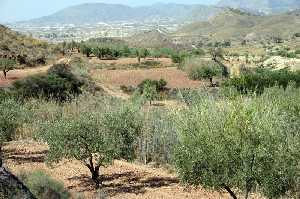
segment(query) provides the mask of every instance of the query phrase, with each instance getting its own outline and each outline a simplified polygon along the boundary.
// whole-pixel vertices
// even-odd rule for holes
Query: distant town
[[[79,24],[81,25],[73,24],[57,24],[42,26],[44,25],[35,25],[23,23],[11,24],[10,23],[9,27],[14,30],[33,37],[48,41],[48,42],[57,43],[65,41],[84,41],[93,38],[104,37],[121,38],[130,37],[141,32],[153,30],[157,30],[163,33],[170,33],[175,31],[183,24],[179,24],[175,22],[170,19],[165,19],[154,22],[134,22],[122,21],[106,23],[105,22],[101,22],[94,24]]]

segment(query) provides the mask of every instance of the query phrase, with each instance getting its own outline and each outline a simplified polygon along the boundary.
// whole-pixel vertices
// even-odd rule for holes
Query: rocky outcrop
[[[30,192],[28,188],[15,176],[4,168],[2,167],[0,167],[0,199],[35,199],[34,195]]]

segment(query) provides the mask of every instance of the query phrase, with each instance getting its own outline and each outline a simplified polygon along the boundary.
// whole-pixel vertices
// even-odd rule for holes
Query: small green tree
[[[217,63],[216,63],[212,61],[202,61],[194,63],[192,59],[191,61],[187,62],[186,63],[186,69],[190,78],[194,80],[210,79],[209,80],[212,87],[213,85],[213,78],[222,74],[222,70]]]
[[[150,55],[150,51],[149,53],[148,49],[142,49],[140,55],[141,53],[141,57],[145,59]]]
[[[104,56],[104,49],[99,47],[96,47],[92,49],[92,53],[97,57],[100,59],[102,59]]]
[[[92,53],[92,48],[84,44],[80,46],[80,51],[81,53],[86,55],[87,57],[91,57],[90,56]]]
[[[17,64],[17,62],[15,60],[6,58],[0,58],[0,68],[2,71],[6,80],[7,76],[7,73],[12,70],[14,70]]]
[[[152,84],[148,83],[146,83],[143,88],[143,96],[148,102],[149,100],[150,105],[152,105],[152,101],[153,101],[157,98],[158,94],[156,86]]]
[[[100,174],[100,167],[108,165],[112,163],[114,159],[120,158],[131,159],[132,157],[134,140],[140,131],[141,127],[139,122],[137,122],[141,117],[135,116],[138,114],[130,109],[123,109],[118,112],[109,112],[102,115],[96,114],[84,113],[77,117],[67,118],[63,118],[52,123],[48,123],[44,124],[38,136],[43,140],[47,142],[49,146],[49,151],[47,160],[50,162],[56,162],[64,158],[71,159],[75,159],[80,161],[88,168],[91,173],[92,178],[98,188],[102,184],[103,180]]]
[[[139,65],[141,62],[141,53],[139,49],[136,49],[135,53],[136,51],[136,55]]]
[[[219,64],[219,65],[222,69],[222,74],[224,77],[228,77],[229,75],[228,67],[223,64],[222,61],[225,60],[224,53],[223,49],[216,47],[218,48],[213,48],[209,50],[209,52],[211,56],[213,61]]]

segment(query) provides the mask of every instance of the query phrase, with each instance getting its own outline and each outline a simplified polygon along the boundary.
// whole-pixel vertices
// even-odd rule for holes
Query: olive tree
[[[89,46],[84,44],[80,46],[80,51],[81,53],[86,55],[86,57],[90,57],[90,56],[92,53],[92,48]]]
[[[17,64],[15,60],[6,58],[0,58],[0,68],[2,71],[6,80],[7,76],[7,73],[12,70],[15,69],[15,68]]]
[[[144,85],[143,90],[143,96],[148,102],[149,100],[150,105],[152,105],[152,101],[153,101],[157,98],[158,94],[156,86],[152,84],[147,83],[147,84]]]
[[[217,76],[221,76],[222,72],[222,68],[215,62],[213,61],[209,61],[199,60],[199,58],[191,58],[186,61],[185,66],[186,69],[189,77],[190,78],[194,80],[198,80],[207,79],[210,81],[211,86],[215,85],[214,84],[213,82],[213,78]]]
[[[136,111],[132,109],[122,107],[121,109],[107,112],[108,113],[84,113],[77,117],[63,118],[54,122],[44,124],[38,136],[49,144],[49,152],[47,158],[48,162],[57,162],[64,158],[69,159],[75,159],[81,161],[89,170],[93,180],[98,188],[102,184],[103,180],[100,174],[100,167],[108,165],[112,163],[114,159],[122,158],[127,159],[131,159],[133,156],[133,148],[135,137],[139,134],[141,127],[140,117]]]
[[[142,58],[146,59],[150,54],[151,53],[147,50],[149,49],[144,48],[146,49],[142,49],[140,53]]]
[[[297,191],[297,187],[299,183],[299,173],[300,144],[299,123],[299,117],[293,118],[280,107],[285,101],[276,102],[265,99],[267,98],[239,99],[235,101],[219,101],[209,98],[202,97],[200,101],[196,103],[186,110],[180,111],[177,115],[175,122],[176,130],[179,136],[179,143],[175,152],[174,161],[178,172],[182,181],[189,184],[198,185],[215,189],[225,189],[233,198],[237,198],[239,191],[242,191],[247,199],[251,192],[259,192],[270,198],[276,198],[291,192]],[[293,110],[299,110],[299,106],[295,104],[298,108],[293,108]]]
[[[139,49],[135,49],[137,50],[135,51],[137,59],[139,64],[141,63],[141,53]]]
[[[210,56],[211,54],[212,61],[216,62],[222,69],[222,74],[224,77],[228,77],[229,75],[229,71],[227,66],[223,64],[222,60],[223,61],[226,60],[224,54],[224,50],[223,52],[222,48],[213,48],[209,50]]]

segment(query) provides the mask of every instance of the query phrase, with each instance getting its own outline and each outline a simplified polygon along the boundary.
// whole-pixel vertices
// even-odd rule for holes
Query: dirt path
[[[28,76],[38,74],[44,73],[54,64],[48,64],[50,65],[42,66],[37,66],[39,67],[21,69],[9,71],[7,74],[7,78],[6,80],[1,72],[0,74],[0,87],[6,87],[10,86],[13,82],[17,80],[22,79]],[[67,63],[71,60],[70,59],[66,58],[61,58],[55,63]]]
[[[196,189],[190,188],[186,188],[180,185],[176,176],[163,169],[157,169],[137,164],[133,164],[122,161],[115,161],[114,165],[102,170],[105,176],[104,188],[101,195],[106,195],[107,198],[120,199],[180,199],[184,198],[195,199],[214,199],[229,198],[226,193],[222,193],[214,192],[200,188]],[[6,161],[5,164],[13,173],[17,174],[21,172],[28,172],[36,170],[41,170],[49,174],[54,178],[63,182],[65,186],[72,194],[74,198],[80,194],[86,198],[96,198],[96,193],[87,168],[86,168],[78,161],[63,161],[61,162],[53,168],[47,167],[45,163],[45,155],[47,151],[47,146],[31,141],[18,141],[16,142],[12,142],[5,146]]]

